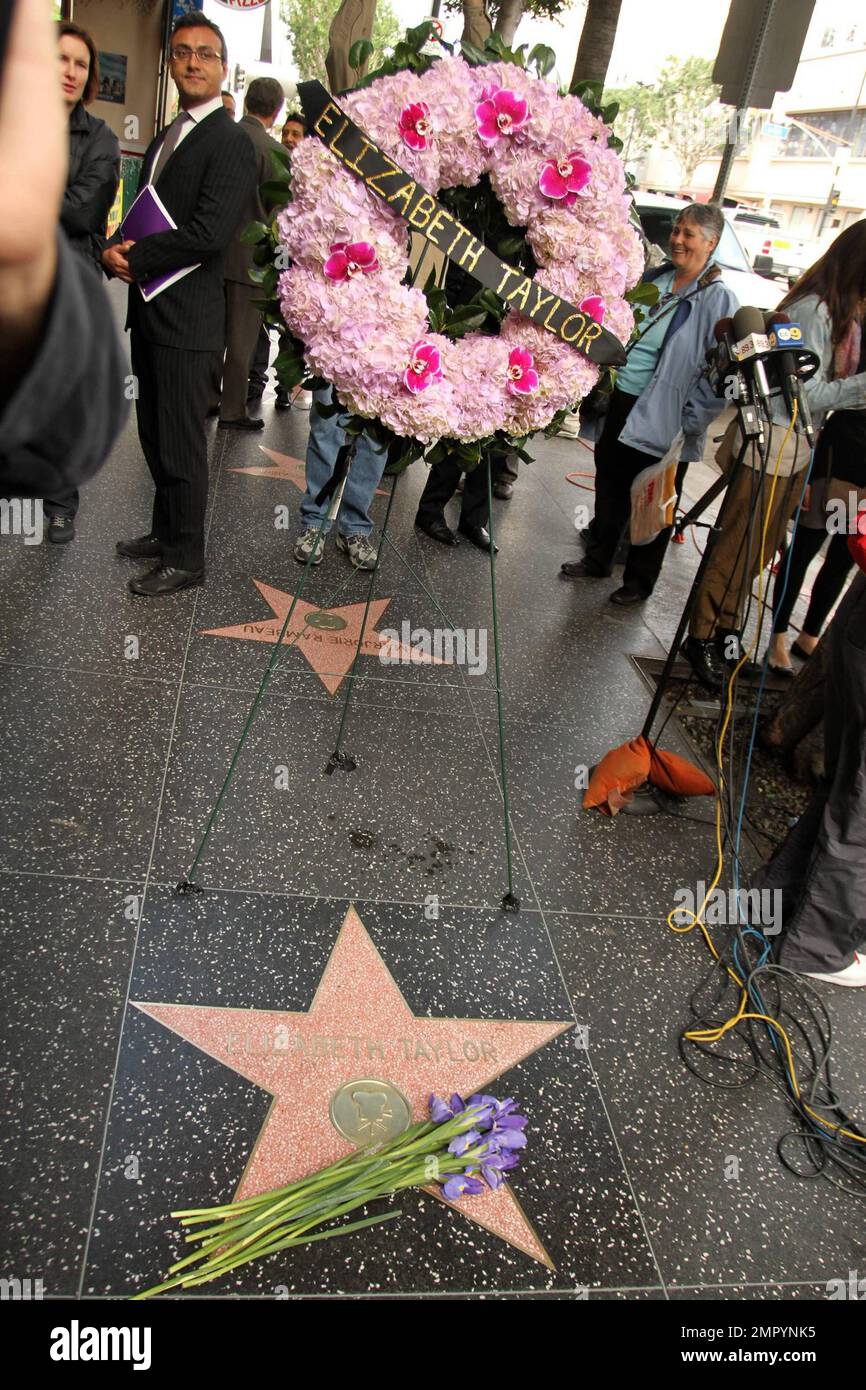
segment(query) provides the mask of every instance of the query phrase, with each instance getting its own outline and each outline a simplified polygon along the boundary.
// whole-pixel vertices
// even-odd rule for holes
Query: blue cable
[[[742,911],[739,895],[739,869],[741,836],[756,736],[770,654],[769,642],[761,666],[761,673],[751,731],[744,768],[742,787],[734,844],[732,876],[737,895],[738,913]],[[796,536],[806,492],[811,476],[814,459],[814,445],[810,450],[810,457],[804,473],[804,481],[794,519],[794,528],[786,556],[783,582],[779,599],[784,598],[787,588],[793,551],[793,541]],[[749,984],[748,988],[749,996],[754,998],[762,1014],[767,1012],[758,990]],[[774,1030],[764,1025],[777,1056],[781,1055],[780,1043]],[[763,934],[755,932],[765,942],[766,952],[758,964],[763,964],[770,952],[770,946]],[[750,929],[747,923],[740,923]]]

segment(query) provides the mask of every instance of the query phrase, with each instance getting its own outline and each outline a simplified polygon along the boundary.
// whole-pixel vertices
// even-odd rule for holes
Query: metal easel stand
[[[676,633],[671,643],[665,664],[658,681],[655,693],[640,734],[649,742],[652,728],[669,684],[701,585],[718,539],[722,532],[731,494],[730,485],[741,467],[752,440],[744,437],[732,469],[715,482],[682,521],[683,527],[699,515],[704,509],[723,489],[727,488],[719,514],[715,522],[708,526],[707,544],[684,607]],[[765,472],[767,460],[761,447],[756,443],[761,459],[761,477]]]
[[[328,509],[320,521],[315,544],[304,565],[299,586],[294,596],[261,682],[250,709],[245,725],[230,762],[229,767],[185,878],[176,885],[175,892],[181,895],[203,891],[193,877],[204,855],[211,834],[218,820],[241,753],[271,678],[281,659],[284,640],[298,603],[302,597],[315,555],[326,534],[326,524],[334,521],[339,509],[356,446],[353,439],[339,451],[333,477]]]

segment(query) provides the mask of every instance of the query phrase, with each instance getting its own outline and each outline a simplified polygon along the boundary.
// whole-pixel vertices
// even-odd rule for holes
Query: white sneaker
[[[855,953],[854,961],[848,966],[836,972],[796,972],[811,978],[838,985],[849,987],[866,987],[866,958]]]
[[[309,561],[314,567],[322,562],[325,538],[324,534],[320,534],[318,527],[312,527],[303,531],[294,544],[293,551],[294,558],[300,563],[304,564]]]
[[[354,567],[363,570],[372,570],[376,567],[377,551],[371,543],[367,535],[361,534],[346,536],[338,532],[336,539],[336,545],[337,549],[348,555]]]
[[[580,430],[580,419],[578,413],[569,411],[564,418],[559,427],[558,434],[573,439],[578,439]]]

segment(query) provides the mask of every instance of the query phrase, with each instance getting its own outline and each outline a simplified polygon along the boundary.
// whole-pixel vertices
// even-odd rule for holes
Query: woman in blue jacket
[[[120,170],[120,152],[117,138],[105,122],[89,114],[85,108],[98,93],[98,60],[93,39],[86,31],[69,22],[58,24],[58,39],[61,89],[69,120],[69,168],[60,214],[60,223],[71,246],[93,270],[94,278],[102,278],[100,253],[108,216],[116,195]],[[55,544],[73,540],[75,533],[74,520],[78,507],[78,490],[71,489],[44,499],[44,510],[48,520],[47,539]]]
[[[683,436],[679,457],[684,464],[702,458],[705,428],[724,407],[702,374],[707,350],[715,345],[714,327],[718,320],[733,314],[739,303],[711,261],[725,224],[720,210],[713,205],[695,204],[681,212],[670,234],[670,262],[649,277],[658,285],[659,297],[642,328],[641,337],[630,347],[627,365],[619,370],[604,427],[595,449],[596,479],[595,513],[583,560],[562,564],[561,573],[566,578],[608,577],[631,513],[631,484],[641,471],[666,455],[681,432]],[[672,532],[669,526],[652,543],[629,547],[623,585],[610,596],[619,606],[640,603],[652,594]]]

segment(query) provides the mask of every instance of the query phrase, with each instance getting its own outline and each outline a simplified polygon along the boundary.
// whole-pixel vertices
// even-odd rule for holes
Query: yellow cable
[[[783,438],[775,466],[761,538],[758,578],[759,624],[752,647],[742,654],[728,681],[725,715],[716,747],[718,780],[715,804],[716,849],[717,855],[715,875],[697,912],[674,907],[666,918],[669,928],[679,934],[686,934],[698,926],[715,961],[721,959],[702,916],[723,872],[724,862],[721,827],[722,793],[725,785],[724,770],[724,744],[733,711],[733,693],[737,676],[745,662],[753,657],[759,644],[763,619],[763,588],[766,540],[772,516],[774,496],[784,451],[797,420],[798,404],[795,399],[789,425]],[[682,1036],[689,1041],[711,1043],[718,1042],[729,1031],[745,1020],[760,1021],[773,1028],[782,1037],[787,1058],[790,1081],[796,1098],[806,1112],[826,1128],[866,1145],[866,1138],[829,1121],[802,1101],[790,1039],[781,1024],[769,1015],[746,1012],[748,993],[745,983],[731,966],[725,965],[726,972],[742,992],[736,1013],[718,1028],[688,1031]],[[674,923],[672,917],[686,911],[692,920],[687,924]]]

